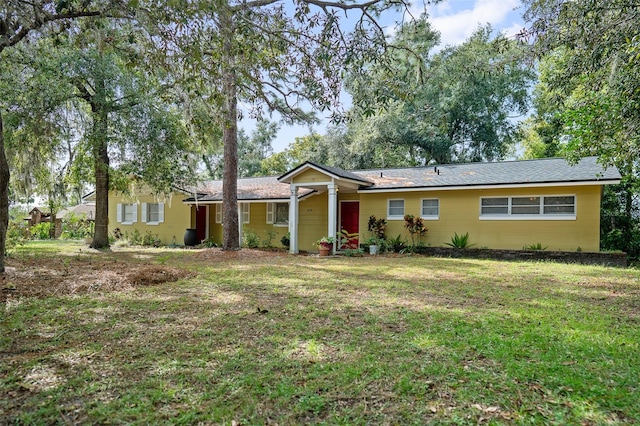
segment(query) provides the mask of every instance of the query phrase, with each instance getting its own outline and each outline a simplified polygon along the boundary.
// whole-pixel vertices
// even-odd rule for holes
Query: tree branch
[[[70,19],[75,19],[83,17],[91,17],[98,16],[102,13],[98,11],[77,11],[51,15],[47,15],[43,17],[39,17],[35,5],[33,5],[34,9],[34,20],[28,25],[21,26],[21,29],[12,36],[0,41],[0,54],[5,48],[14,46],[26,37],[30,32],[38,29],[51,22]]]

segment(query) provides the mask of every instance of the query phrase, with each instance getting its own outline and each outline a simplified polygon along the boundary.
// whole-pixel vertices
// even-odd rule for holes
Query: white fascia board
[[[314,165],[310,163],[307,163],[296,169],[278,178],[278,182],[285,182],[292,179],[296,176],[304,172],[309,169],[313,169],[314,170],[322,173],[332,178],[339,177],[334,174]]]
[[[240,203],[258,203],[279,202],[277,203],[284,202],[289,202],[289,198],[272,198],[268,199],[252,199],[248,200],[238,199],[237,202]],[[205,201],[188,201],[183,200],[183,203],[188,204],[209,205],[222,204],[223,202],[222,200],[218,200],[212,201],[211,200]]]
[[[326,185],[334,181],[349,183],[354,184],[358,186],[366,185],[367,184],[372,185],[364,178],[361,180],[356,180],[339,176],[331,172],[314,165],[315,164],[306,164],[294,173],[290,173],[282,176],[277,180],[280,182],[285,182],[292,179],[297,175],[302,173],[308,169],[312,169],[325,175],[326,175],[332,179],[332,181],[326,182],[314,182],[309,184],[314,186],[317,185]],[[303,187],[303,185],[299,183],[294,184],[299,187]]]
[[[448,186],[434,187],[419,187],[397,188],[389,188],[371,189],[359,190],[356,192],[360,194],[373,193],[390,193],[413,192],[449,191],[459,190],[480,189],[503,189],[526,188],[555,187],[580,186],[597,186],[615,184],[620,184],[620,179],[614,180],[591,181],[573,182],[536,183],[518,184],[477,185]]]

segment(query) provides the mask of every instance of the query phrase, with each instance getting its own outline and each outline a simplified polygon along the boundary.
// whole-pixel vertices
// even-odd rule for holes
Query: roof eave
[[[253,203],[276,202],[289,202],[291,198],[287,197],[274,197],[272,198],[256,198],[246,199],[238,198],[236,201],[246,203]],[[187,199],[182,200],[183,203],[188,204],[218,204],[223,202],[223,199],[207,200],[197,200],[192,197]],[[308,192],[300,195],[299,194],[298,199],[301,200],[314,194],[318,192],[316,190],[312,190]]]
[[[278,181],[282,183],[292,183],[292,179],[296,176],[308,169],[312,169],[328,175],[330,177],[334,179],[350,182],[358,185],[369,186],[373,185],[373,183],[363,178],[361,179],[355,179],[347,177],[341,176],[329,170],[321,165],[316,164],[309,161],[304,162],[290,171],[277,178]]]
[[[443,190],[448,191],[470,189],[493,189],[500,188],[504,189],[517,188],[540,187],[578,186],[595,186],[619,184],[622,179],[616,178],[614,179],[609,179],[570,181],[529,182],[513,183],[483,184],[451,185],[427,186],[398,187],[372,188],[360,188],[357,193],[392,192],[403,192],[432,191]]]

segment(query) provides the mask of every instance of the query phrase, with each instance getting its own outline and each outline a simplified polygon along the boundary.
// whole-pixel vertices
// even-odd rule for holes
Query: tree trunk
[[[108,114],[106,110],[98,108],[93,114],[94,121],[92,138],[94,159],[95,188],[96,203],[94,237],[89,247],[96,249],[109,248],[108,227],[108,205],[109,183],[109,163],[107,137],[107,124]]]
[[[9,217],[9,200],[8,191],[10,175],[9,167],[5,151],[3,127],[3,118],[0,110],[0,273],[4,273],[5,269],[6,239]]]
[[[240,246],[238,214],[237,191],[238,165],[237,120],[237,86],[235,70],[235,60],[232,47],[233,39],[233,26],[231,11],[227,9],[220,14],[221,31],[224,37],[223,46],[223,80],[224,112],[223,134],[224,152],[223,199],[223,250],[239,250]]]

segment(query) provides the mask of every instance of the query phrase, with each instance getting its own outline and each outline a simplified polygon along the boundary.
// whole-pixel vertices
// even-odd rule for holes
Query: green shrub
[[[31,227],[30,227],[29,231],[32,239],[36,239],[41,240],[50,239],[50,231],[52,225],[48,222],[42,222]]]
[[[142,239],[142,245],[145,246],[150,246],[159,247],[160,245],[160,240],[158,234],[152,234],[151,231],[147,231]]]
[[[61,239],[82,239],[86,237],[90,237],[92,234],[92,222],[85,219],[85,217],[83,216],[76,215],[72,213],[66,218],[62,222],[62,228]]]
[[[385,247],[387,250],[391,250],[396,253],[400,253],[407,248],[407,242],[406,238],[402,238],[401,234],[398,234],[398,236],[394,238],[390,238],[385,241]]]
[[[265,232],[267,236],[263,241],[262,243],[265,248],[271,248],[273,247],[272,242],[275,237],[276,237],[277,233],[273,230],[269,230]]]
[[[243,234],[242,239],[245,246],[249,248],[257,248],[260,246],[261,240],[259,236],[254,232],[249,230],[243,232]]]
[[[349,248],[342,251],[343,255],[347,257],[360,257],[364,256],[364,250],[361,248],[353,249]]]
[[[134,229],[131,235],[127,232],[124,233],[124,240],[128,242],[129,245],[142,245],[143,240],[138,229]]]
[[[218,247],[218,245],[212,237],[209,237],[202,242],[201,246],[205,248],[214,248]]]
[[[7,230],[5,246],[5,250],[6,252],[26,243],[29,232],[27,224],[24,220],[19,219],[17,220],[13,220],[9,222]]]

